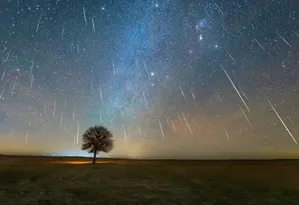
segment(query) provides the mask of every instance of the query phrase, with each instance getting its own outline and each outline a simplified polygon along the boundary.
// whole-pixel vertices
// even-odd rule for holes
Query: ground
[[[0,205],[34,204],[49,205],[106,204],[134,205],[139,204],[166,204],[225,205],[230,204],[237,205],[286,205],[299,204],[299,161],[168,161],[107,160],[102,158],[97,165],[86,164],[89,159],[79,158],[22,157],[12,157],[2,156],[0,160]]]

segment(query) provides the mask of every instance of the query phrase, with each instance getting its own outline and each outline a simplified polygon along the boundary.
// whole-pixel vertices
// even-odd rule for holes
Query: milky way
[[[115,149],[107,156],[134,157],[170,157],[174,158],[229,157],[288,157],[299,156],[298,148],[299,98],[299,2],[289,0],[204,0],[190,1],[168,0],[133,1],[121,0],[116,1],[42,0],[31,0],[25,1],[7,0],[0,3],[0,29],[1,62],[0,71],[0,148],[2,153],[22,153],[68,155],[78,155],[84,153],[80,151],[82,134],[90,125],[101,124],[111,130],[116,140]]]

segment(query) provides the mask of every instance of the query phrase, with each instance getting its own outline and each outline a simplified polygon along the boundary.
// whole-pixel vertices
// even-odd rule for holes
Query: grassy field
[[[283,205],[299,204],[299,161],[293,161],[164,161],[100,160],[97,165],[86,164],[88,159],[80,158],[23,157],[0,157],[0,205],[6,205],[27,204],[56,205],[71,204],[69,205],[86,204],[119,204],[123,205],[148,204],[174,204],[219,205],[234,204],[243,205],[247,204],[268,205],[278,204]]]

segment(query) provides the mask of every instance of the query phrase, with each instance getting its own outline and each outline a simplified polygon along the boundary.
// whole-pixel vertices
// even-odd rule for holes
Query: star
[[[199,41],[202,41],[203,39],[203,35],[201,33],[199,36]]]

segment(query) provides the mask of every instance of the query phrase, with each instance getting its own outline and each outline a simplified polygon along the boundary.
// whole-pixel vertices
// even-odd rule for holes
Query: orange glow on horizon
[[[92,164],[92,162],[90,161],[54,161],[49,163],[62,164],[71,164],[75,165],[88,164]],[[124,161],[120,161],[106,160],[100,160],[96,161],[96,164],[125,164],[125,162]]]

